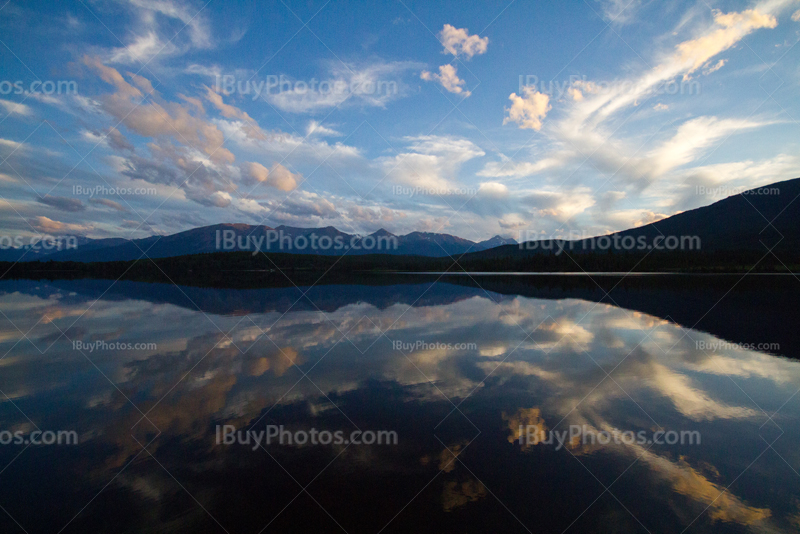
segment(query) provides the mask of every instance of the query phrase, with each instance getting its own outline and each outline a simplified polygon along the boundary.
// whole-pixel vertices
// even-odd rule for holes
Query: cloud
[[[602,0],[601,5],[603,12],[604,18],[611,23],[615,23],[621,25],[627,24],[632,22],[634,18],[635,10],[639,8],[641,4],[641,0]]]
[[[229,206],[233,200],[229,193],[222,191],[217,191],[209,195],[203,195],[192,199],[201,204],[210,207],[217,207],[224,208]]]
[[[389,103],[405,96],[411,91],[402,81],[402,76],[406,71],[424,67],[420,63],[408,61],[401,62],[377,62],[361,66],[352,64],[330,63],[328,78],[323,80],[293,80],[284,76],[280,76],[278,89],[266,85],[264,80],[254,80],[249,84],[243,82],[240,91],[248,91],[254,100],[262,98],[280,110],[295,113],[310,113],[347,104],[384,108]]]
[[[124,212],[128,213],[130,210],[119,203],[109,199],[101,198],[92,198],[94,199],[89,199],[89,203],[108,207],[117,211]]]
[[[293,191],[302,180],[302,175],[291,173],[287,168],[280,164],[276,164],[271,171],[262,165],[256,162],[249,162],[244,167],[244,171],[253,181],[266,184],[282,191]]]
[[[800,10],[795,11],[791,17],[791,19],[794,21],[800,21]]]
[[[478,195],[483,197],[500,198],[504,198],[508,196],[509,190],[505,185],[497,182],[484,182],[480,184],[478,191]]]
[[[125,46],[112,49],[107,58],[108,63],[123,64],[144,64],[161,52],[166,56],[173,55],[177,52],[177,47],[170,42],[162,42],[156,32],[152,31],[144,35],[140,35],[135,37],[132,42]]]
[[[486,155],[479,147],[467,139],[451,136],[441,136],[429,135],[404,137],[404,140],[409,143],[408,149],[392,158],[383,158],[379,160],[389,178],[394,182],[421,188],[425,190],[446,192],[457,188],[455,181],[462,164],[474,158]]]
[[[724,13],[717,11],[714,15],[715,28],[695,39],[681,43],[676,48],[677,54],[671,58],[672,67],[685,71],[688,75],[698,69],[714,56],[734,45],[744,37],[757,29],[766,28],[776,28],[777,20],[774,16],[761,12],[757,9],[749,9],[741,12]]]
[[[524,87],[522,90],[523,96],[519,96],[514,92],[508,97],[512,102],[511,108],[506,108],[507,115],[504,119],[503,124],[510,122],[516,122],[521,129],[533,129],[539,131],[542,127],[542,121],[550,110],[549,95],[541,93],[533,87]]]
[[[212,47],[213,41],[207,20],[202,12],[189,4],[167,0],[128,0],[128,4],[133,8],[133,13],[138,16],[138,28],[129,43],[124,46],[111,49],[106,55],[106,60],[111,63],[126,64],[136,64],[151,63],[157,56],[168,57],[183,54],[192,49],[207,49]],[[174,26],[169,19],[180,21],[179,27],[185,28],[175,34]],[[158,32],[169,33],[170,39],[163,39]]]
[[[276,164],[270,172],[267,182],[270,185],[282,191],[291,191],[297,187],[298,183],[302,181],[302,175],[291,173],[287,168],[280,164]]]
[[[340,216],[334,204],[329,200],[317,194],[304,191],[300,191],[287,199],[280,203],[274,201],[269,204],[269,208],[274,208],[269,217],[272,220],[282,223],[306,225],[318,224],[322,219],[334,219]]]
[[[207,20],[201,10],[188,4],[167,0],[128,0],[132,5],[140,10],[147,10],[161,15],[168,18],[176,19],[183,23],[190,38],[191,43],[198,48],[210,48],[213,42]],[[152,20],[148,14],[143,14],[143,18],[152,23]]]
[[[0,105],[5,109],[7,114],[11,115],[12,114],[23,116],[30,116],[33,114],[33,110],[28,106],[21,103],[18,103],[1,99],[0,100]]]
[[[499,162],[493,162],[487,163],[485,167],[476,174],[479,176],[500,178],[501,177],[524,177],[536,174],[561,164],[561,159],[552,158],[545,158],[535,163],[525,162],[521,162],[515,163],[510,160]]]
[[[726,64],[727,60],[725,59],[720,59],[716,64],[712,65],[706,64],[703,70],[703,75],[708,75],[719,70]]]
[[[428,71],[422,71],[420,78],[426,81],[437,81],[449,92],[457,94],[462,94],[466,97],[470,96],[471,92],[461,87],[466,85],[465,80],[461,79],[457,76],[457,70],[455,66],[448,64],[439,67],[439,74],[435,74]]]
[[[440,32],[438,36],[440,41],[444,47],[446,53],[456,56],[460,54],[469,59],[476,55],[485,54],[489,41],[488,37],[481,38],[477,35],[469,35],[468,30],[464,28],[459,29],[449,24],[445,24]]]
[[[720,119],[713,117],[699,117],[682,123],[674,136],[649,154],[653,164],[652,174],[656,176],[662,175],[671,169],[679,167],[694,161],[698,155],[718,140],[746,130],[760,127],[770,123],[736,119]]]
[[[24,143],[2,138],[0,138],[0,146],[9,148],[13,151],[26,150],[30,147]]]
[[[113,127],[111,127],[103,132],[97,131],[83,131],[82,134],[87,141],[96,145],[98,144],[107,146],[119,151],[127,150],[132,152],[136,151],[134,147],[120,131]]]
[[[67,212],[75,212],[84,211],[85,207],[79,199],[78,199],[46,195],[43,197],[39,197],[35,200],[39,203],[50,206],[56,209]]]
[[[307,136],[315,135],[320,136],[341,136],[344,135],[335,130],[325,127],[318,122],[313,120],[307,125],[306,132]]]
[[[534,214],[539,217],[549,217],[558,221],[564,222],[594,206],[596,201],[589,188],[583,187],[568,191],[538,191],[532,192],[521,199],[523,204],[534,208]]]
[[[65,223],[50,219],[44,216],[38,216],[28,220],[29,224],[38,231],[45,233],[64,232],[86,232],[92,229],[92,225],[86,225]]]
[[[528,223],[524,220],[517,214],[511,214],[499,220],[498,219],[498,224],[502,229],[507,230],[513,230],[521,228],[527,226]]]
[[[141,103],[145,97],[141,90],[127,82],[116,69],[103,65],[98,58],[84,56],[83,63],[96,72],[103,80],[117,88],[115,93],[101,97],[101,103],[103,110],[140,135],[147,137],[170,137],[181,143],[201,151],[214,161],[232,163],[235,158],[230,151],[222,147],[224,136],[217,126],[191,114],[186,108],[177,103],[151,101],[147,103]]]

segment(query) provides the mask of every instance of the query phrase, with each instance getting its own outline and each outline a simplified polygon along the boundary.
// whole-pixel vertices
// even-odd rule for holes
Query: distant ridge
[[[189,230],[166,236],[155,236],[132,240],[117,238],[96,240],[79,237],[77,248],[50,252],[15,249],[0,250],[0,261],[69,261],[88,262],[131,261],[146,256],[152,258],[162,258],[223,251],[258,250],[267,251],[267,240],[271,235],[275,241],[269,245],[268,251],[300,254],[341,255],[385,254],[436,257],[441,257],[483,250],[503,244],[516,244],[515,240],[495,236],[487,241],[475,242],[448,234],[416,232],[397,237],[383,228],[366,236],[344,233],[332,226],[320,228],[300,228],[281,225],[274,228],[263,225],[252,225],[237,223],[224,223]],[[311,246],[312,234],[317,246]],[[279,237],[283,237],[284,245],[282,248]],[[232,247],[226,247],[225,238]]]

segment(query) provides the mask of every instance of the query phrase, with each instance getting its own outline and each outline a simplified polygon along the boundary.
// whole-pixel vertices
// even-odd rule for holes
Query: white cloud
[[[450,64],[439,66],[439,74],[432,73],[428,71],[422,71],[420,78],[426,81],[437,81],[449,92],[457,94],[462,94],[466,97],[470,96],[472,92],[465,90],[462,86],[466,86],[466,82],[458,77],[456,67]]]
[[[309,136],[313,135],[320,136],[342,136],[343,134],[333,129],[324,126],[317,121],[311,120],[306,128],[306,135]]]
[[[397,183],[439,191],[456,189],[455,180],[462,164],[474,158],[484,156],[484,151],[467,139],[450,136],[430,136],[407,137],[403,139],[410,143],[407,152],[403,152],[392,158],[384,158],[380,161],[390,179]]]
[[[503,124],[510,122],[516,122],[521,129],[533,129],[539,131],[542,127],[542,121],[550,110],[549,95],[540,92],[533,87],[525,87],[522,90],[523,96],[519,96],[514,92],[508,97],[512,102],[511,108],[506,108],[507,115],[504,119]]]
[[[506,185],[496,182],[484,182],[479,185],[478,194],[480,196],[494,198],[504,198],[508,196],[509,191]]]
[[[0,106],[4,107],[8,114],[14,114],[24,116],[29,116],[33,114],[32,109],[28,106],[21,103],[14,102],[0,99]]]
[[[167,0],[129,0],[130,4],[137,8],[143,22],[152,24],[154,20],[153,15],[159,14],[165,17],[179,20],[184,24],[192,45],[198,48],[210,48],[213,42],[207,19],[202,11],[190,4]]]
[[[286,78],[288,88],[267,88],[263,80],[253,80],[257,84],[264,84],[259,90],[257,85],[252,85],[253,100],[262,98],[280,110],[295,113],[309,113],[350,103],[374,107],[384,107],[392,101],[404,97],[408,92],[408,88],[402,81],[403,74],[409,70],[420,68],[421,64],[409,61],[384,63],[379,62],[360,67],[352,64],[330,63],[330,76],[325,80],[316,80],[313,84],[307,80],[294,80]]]
[[[641,0],[602,0],[601,5],[604,17],[609,22],[621,25],[630,23],[634,20],[635,11],[641,6]]]
[[[727,59],[720,59],[716,64],[712,65],[707,64],[703,70],[703,75],[708,75],[719,70],[727,63]]]
[[[439,34],[439,38],[446,52],[455,56],[462,55],[469,59],[476,55],[485,54],[489,41],[488,37],[481,38],[477,35],[469,35],[468,30],[464,28],[459,29],[449,24],[445,24]]]
[[[534,209],[534,213],[537,217],[553,219],[560,222],[564,222],[594,206],[596,202],[591,190],[585,186],[568,191],[551,191],[546,190],[534,191],[522,198],[522,203]]]
[[[674,136],[648,155],[652,160],[654,167],[652,173],[656,176],[662,175],[671,169],[679,167],[694,161],[697,156],[717,141],[739,132],[763,126],[770,123],[736,119],[719,119],[715,117],[699,117],[682,123]]]
[[[119,47],[112,50],[107,58],[107,62],[118,64],[135,64],[146,63],[157,54],[161,53],[166,56],[172,55],[176,52],[176,48],[172,43],[166,42],[162,42],[156,32],[152,31],[146,34],[135,37],[133,41],[124,47]]]
[[[798,11],[794,12],[791,18],[794,21],[800,21],[800,10],[796,10]]]
[[[483,169],[476,174],[479,176],[498,178],[503,177],[514,177],[519,178],[537,174],[561,164],[561,159],[551,157],[542,159],[535,163],[525,162],[513,162],[510,160],[499,162],[489,162]]]

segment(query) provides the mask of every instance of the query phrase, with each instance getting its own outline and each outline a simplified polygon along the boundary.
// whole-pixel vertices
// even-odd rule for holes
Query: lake
[[[800,345],[798,341],[798,282],[795,278],[649,277],[623,279],[409,275],[364,278],[325,286],[224,289],[102,280],[0,281],[0,524],[3,532],[512,532],[794,532],[800,529]]]

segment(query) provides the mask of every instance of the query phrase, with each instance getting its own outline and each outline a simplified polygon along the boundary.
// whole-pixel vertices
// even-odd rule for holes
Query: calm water
[[[792,335],[797,326],[780,290],[758,291],[759,300],[736,292],[703,318],[706,331],[690,329],[723,292],[684,291],[627,289],[612,303],[586,288],[525,289],[512,285],[433,283],[421,279],[400,284],[317,286],[305,296],[295,288],[240,290],[182,288],[125,282],[88,281],[0,282],[0,429],[28,440],[34,431],[74,431],[78,444],[0,444],[0,528],[5,532],[534,532],[795,532],[800,528],[800,368]],[[257,432],[282,424],[286,432],[337,432],[349,439],[353,431],[394,433],[397,444],[329,443],[217,444],[220,424]],[[727,341],[780,344],[754,350]],[[573,429],[576,435],[552,442],[547,437]]]

